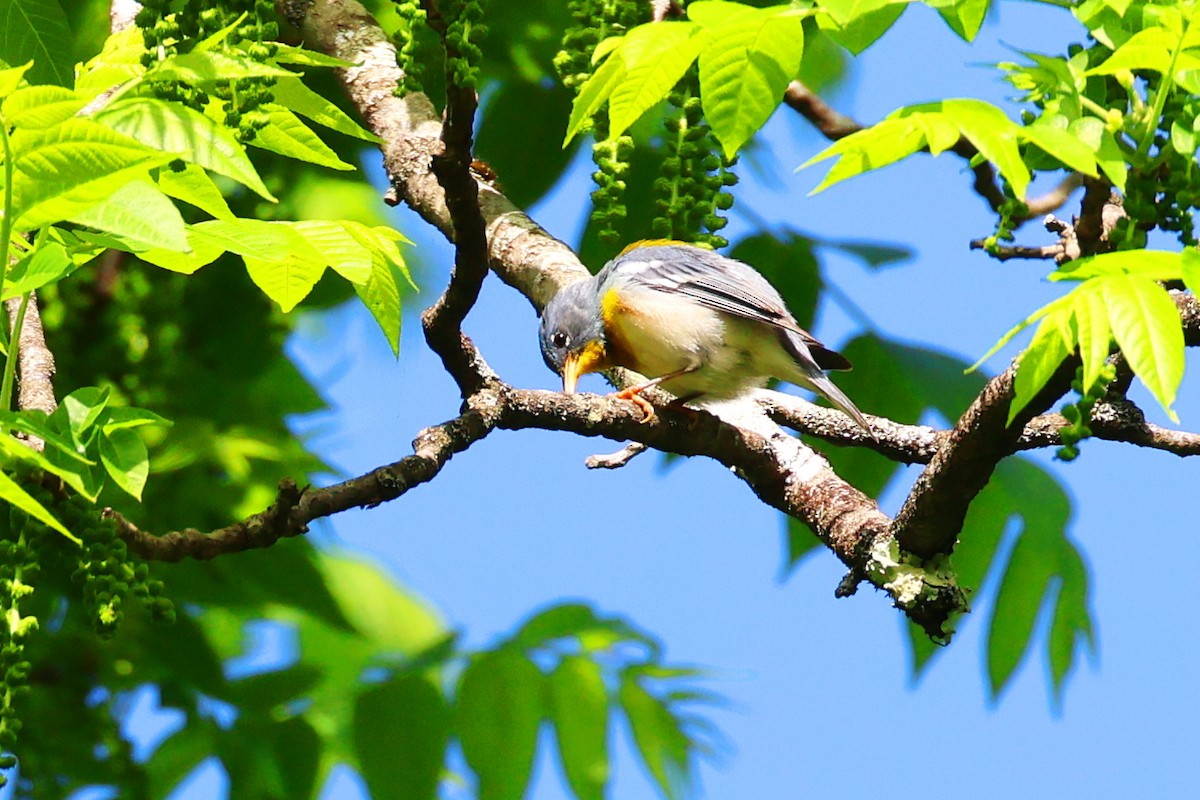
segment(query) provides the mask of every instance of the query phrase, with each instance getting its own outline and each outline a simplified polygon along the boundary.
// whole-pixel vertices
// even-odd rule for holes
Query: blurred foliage
[[[38,594],[7,607],[45,621],[9,660],[29,689],[4,700],[19,711],[19,793],[30,798],[61,798],[84,786],[110,786],[123,798],[164,798],[202,763],[215,758],[229,777],[232,797],[315,798],[335,765],[350,765],[376,798],[430,798],[449,782],[468,782],[482,798],[521,798],[548,724],[567,786],[581,799],[607,796],[613,723],[622,719],[650,779],[667,798],[689,795],[697,756],[713,749],[696,706],[712,698],[693,686],[704,674],[666,664],[661,643],[629,622],[578,604],[543,608],[489,648],[468,651],[435,611],[377,566],[294,538],[263,552],[144,569],[143,585],[163,583],[179,611],[175,625],[153,626],[149,610],[132,603],[108,639],[68,599],[69,573],[46,569]],[[849,58],[886,33],[908,4],[832,2],[810,9],[770,3],[684,3],[671,58],[645,44],[663,31],[646,28],[650,4],[637,0],[439,2],[460,53],[447,59],[416,3],[372,0],[366,4],[400,46],[402,61],[436,105],[444,104],[446,75],[481,92],[478,150],[514,203],[528,207],[560,184],[582,147],[592,146],[598,188],[578,252],[594,270],[626,242],[661,235],[720,246],[736,150],[754,160],[754,133],[774,111],[781,89],[796,76],[815,89],[837,89]],[[398,295],[386,315],[366,283],[336,279],[323,261],[298,292],[266,281],[255,255],[228,249],[192,276],[153,268],[128,249],[113,249],[39,290],[47,332],[57,356],[59,393],[94,386],[117,406],[150,408],[175,424],[144,436],[153,469],[140,500],[108,488],[100,498],[149,531],[219,527],[270,505],[279,479],[329,471],[287,427],[288,418],[325,409],[320,392],[282,354],[297,319],[281,309],[304,294],[307,314],[362,296],[395,343],[405,288],[402,262],[389,271]],[[1160,226],[1190,243],[1196,144],[1196,56],[1166,5],[1090,0],[1075,11],[1095,39],[1089,50],[1002,67],[1050,123],[1035,129],[973,102],[901,110],[881,129],[845,139],[825,154],[842,156],[828,182],[966,137],[1002,163],[1000,173],[1020,190],[1033,170],[1078,169],[1123,184],[1112,151],[1121,125],[1132,139],[1130,190]],[[1043,643],[1054,692],[1059,697],[1079,651],[1093,645],[1086,566],[1069,534],[1070,502],[1051,474],[1025,459],[1004,463],[973,507],[951,563],[962,585],[990,604],[985,660],[987,688],[997,697],[1038,642],[1038,618],[1050,619]],[[198,95],[184,78],[160,81],[156,96],[216,114],[250,146],[262,185],[217,178],[233,215],[250,221],[347,220],[375,228],[389,223],[376,189],[349,168],[377,158],[367,137],[337,114],[350,109],[330,70],[311,64],[299,89],[288,75],[246,76]],[[947,352],[894,340],[866,325],[842,350],[858,367],[837,381],[865,410],[904,423],[956,420],[984,383]],[[804,232],[755,229],[730,250],[773,281],[805,327],[814,326],[824,298],[858,313],[821,270],[831,252],[883,269],[909,258],[909,250],[883,243],[828,241]],[[73,67],[104,47],[108,5],[100,0],[9,0],[0,6],[28,12],[1,36],[6,63],[35,59],[29,81],[70,87]],[[278,56],[267,41],[221,41],[223,25],[252,12],[262,39],[270,3],[229,0],[206,18],[196,0],[146,2],[162,54],[179,47],[171,11],[218,49],[246,45],[263,64]],[[824,448],[840,475],[874,497],[899,480],[903,467],[863,448]],[[130,744],[128,704],[148,692],[183,722],[142,759]],[[989,2],[930,2],[960,37],[973,38]],[[821,548],[809,531],[787,520],[785,569]],[[909,637],[914,675],[922,674],[939,651],[914,628]],[[1117,98],[1119,113],[1103,121],[1058,123],[1059,112],[1083,116],[1093,106]],[[289,642],[265,664],[255,638],[266,629]],[[1089,374],[1107,354],[1108,340],[1092,329]],[[1166,76],[1161,55],[1168,44],[1189,68]],[[996,238],[1004,238],[1020,194],[1011,187]],[[193,203],[178,210],[192,232],[207,219]],[[1069,346],[1086,341],[1076,308],[1055,329],[1076,325]],[[320,136],[297,117],[305,103],[319,116]],[[1144,233],[1126,223],[1122,246],[1144,246]],[[622,98],[619,83],[633,75],[646,91]],[[229,238],[244,246],[256,227],[242,224]],[[1160,195],[1160,177],[1176,191],[1168,203]],[[731,86],[751,94],[743,104],[728,95]],[[298,34],[284,29],[283,44],[299,45]]]

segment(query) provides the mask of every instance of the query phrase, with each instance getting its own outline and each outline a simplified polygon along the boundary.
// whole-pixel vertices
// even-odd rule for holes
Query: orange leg
[[[639,407],[643,413],[642,424],[647,424],[654,421],[657,417],[656,413],[653,406],[648,400],[641,396],[640,392],[650,387],[647,383],[639,386],[630,387],[614,393],[610,396],[620,399],[629,400]]]
[[[613,393],[613,397],[632,401],[642,410],[644,415],[641,423],[646,424],[654,421],[657,417],[652,404],[639,393],[656,386],[664,382],[699,369],[699,365],[687,367],[634,386]]]

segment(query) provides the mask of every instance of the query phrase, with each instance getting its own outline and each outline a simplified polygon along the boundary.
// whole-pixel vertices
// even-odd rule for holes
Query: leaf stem
[[[1152,110],[1146,121],[1146,129],[1138,148],[1137,155],[1143,157],[1147,156],[1169,95],[1173,88],[1173,77],[1176,69],[1176,65],[1191,27],[1190,19],[1185,26],[1173,51],[1168,69],[1161,77],[1159,83],[1155,89]]]
[[[8,271],[12,231],[12,219],[13,205],[12,200],[13,170],[13,158],[7,122],[0,116],[0,140],[3,146],[4,164],[4,197],[2,213],[0,220],[0,294],[2,294]],[[0,325],[0,341],[7,343],[7,325]],[[2,407],[7,411],[7,406]]]
[[[15,318],[12,323],[12,331],[2,378],[0,382],[0,410],[7,411],[11,410],[12,393],[19,348],[18,344],[24,319],[32,292],[25,292],[21,297],[21,301]],[[7,329],[8,325],[2,326]]]

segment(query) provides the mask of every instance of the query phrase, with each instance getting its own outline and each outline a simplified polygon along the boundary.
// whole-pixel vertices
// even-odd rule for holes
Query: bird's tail
[[[801,384],[823,396],[839,409],[851,417],[864,431],[871,432],[870,426],[862,413],[840,388],[838,388],[817,363],[805,342],[792,331],[783,331],[783,339],[785,347],[790,353],[798,369]],[[838,368],[849,369],[850,363],[838,354],[834,353],[845,366]]]
[[[842,390],[823,372],[819,370],[808,371],[808,386],[827,399],[834,406],[848,415],[865,431],[870,432],[870,427],[865,417],[861,412]]]

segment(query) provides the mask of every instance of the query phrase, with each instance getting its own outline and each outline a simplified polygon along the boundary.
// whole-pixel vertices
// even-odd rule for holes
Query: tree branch
[[[422,316],[426,340],[455,380],[464,396],[479,390],[487,382],[496,379],[491,370],[481,371],[482,359],[474,358],[477,352],[461,333],[461,324],[477,299],[488,270],[487,227],[479,206],[479,185],[471,170],[474,121],[478,100],[474,89],[457,85],[451,61],[462,56],[447,42],[446,92],[447,104],[442,132],[443,152],[431,154],[431,168],[444,191],[455,245],[455,260],[447,287],[441,296]]]
[[[1068,390],[1077,366],[1077,359],[1069,358],[1061,365],[1043,388],[1009,424],[1007,419],[1014,392],[1015,363],[990,381],[960,419],[947,440],[918,479],[892,525],[892,532],[905,550],[925,558],[952,551],[969,505],[989,480],[998,462],[1014,451],[1027,422],[1047,408]]]
[[[38,409],[49,415],[58,407],[52,380],[55,373],[55,362],[53,354],[47,345],[39,311],[37,296],[31,293],[25,312],[18,341],[18,378],[19,382],[18,407],[22,409]],[[12,298],[6,302],[10,326],[14,325],[21,303],[20,298]]]
[[[372,507],[399,497],[410,489],[434,478],[452,457],[487,435],[496,427],[497,417],[494,395],[485,391],[469,398],[464,412],[458,418],[420,431],[413,443],[414,453],[398,461],[336,485],[320,489],[300,488],[290,478],[281,481],[276,500],[269,508],[242,521],[208,533],[187,529],[159,536],[143,531],[110,507],[103,514],[116,522],[118,534],[136,554],[145,559],[173,562],[188,558],[207,560],[225,554],[271,546],[280,539],[306,533],[310,521],[358,507]]]

